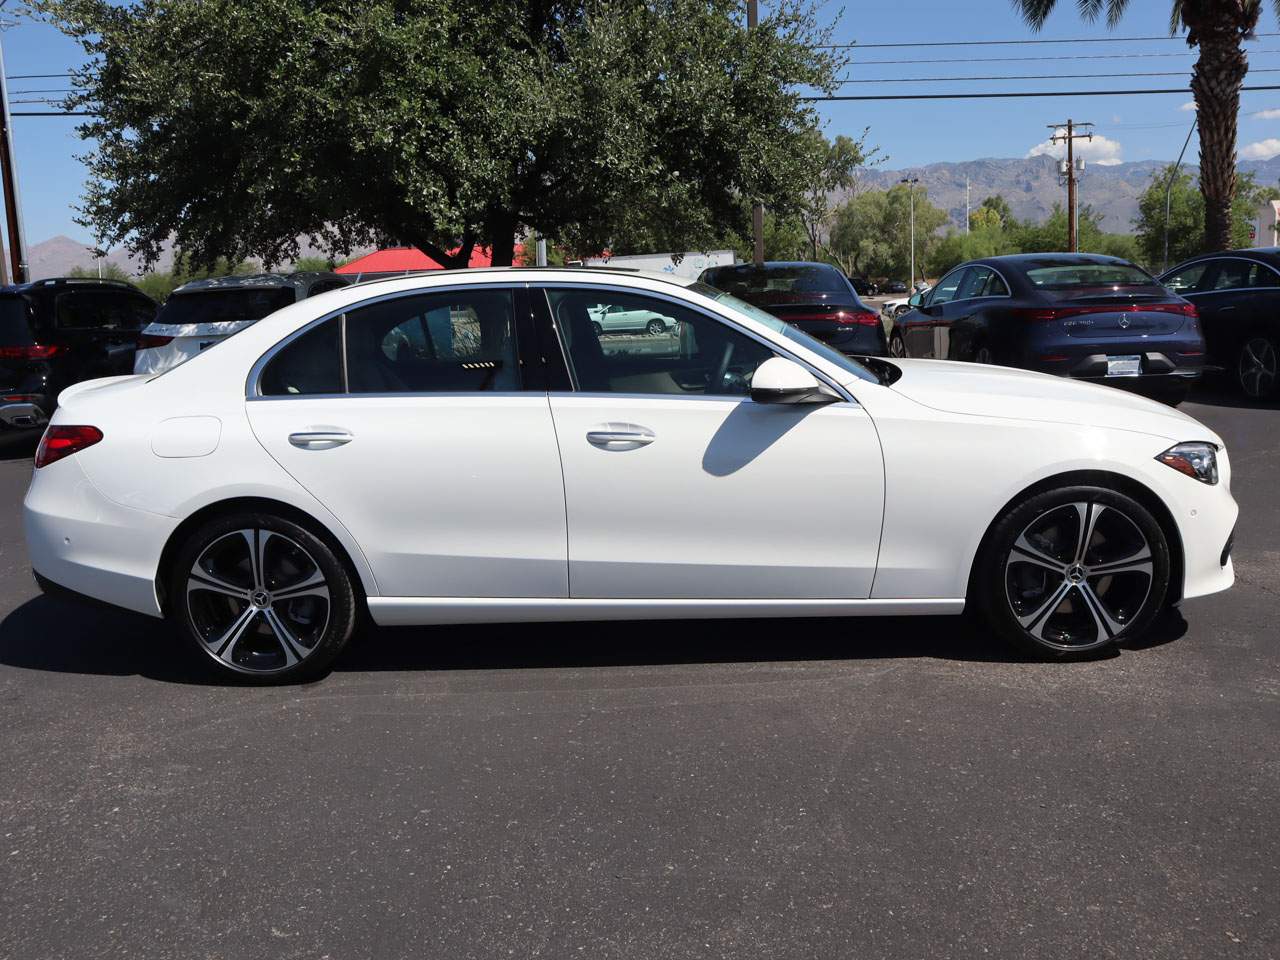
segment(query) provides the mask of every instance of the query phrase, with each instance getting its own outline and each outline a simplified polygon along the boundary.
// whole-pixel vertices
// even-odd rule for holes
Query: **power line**
[[[835,82],[838,84],[915,83],[969,81],[1008,81],[1056,79],[1108,79],[1128,77],[1174,77],[1185,76],[1188,71],[1176,71],[1172,72],[1134,72],[1079,74],[1022,75],[961,76],[925,78],[910,78],[842,79]],[[1249,73],[1279,73],[1280,68],[1258,68]]]
[[[19,117],[62,117],[85,116],[100,116],[96,113],[84,112],[52,111],[11,111],[10,116]]]
[[[1061,39],[1033,38],[993,40],[933,41],[923,41],[880,43],[857,43],[817,45],[818,48],[827,49],[913,48],[920,47],[957,47],[1011,45],[1099,43],[1166,41],[1174,40],[1185,42],[1183,37],[1165,35],[1159,36],[1071,38]],[[1280,37],[1280,33],[1257,33],[1253,37]]]
[[[6,75],[6,80],[68,78],[72,76],[69,71],[64,73],[44,74]]]
[[[1187,94],[1192,91],[1188,88],[1122,90],[1042,91],[927,94],[841,95],[803,96],[800,100],[809,102],[832,101],[880,101],[925,100],[986,99],[1112,95],[1118,96],[1160,94]],[[1280,85],[1243,86],[1240,91],[1269,91],[1280,90]]]

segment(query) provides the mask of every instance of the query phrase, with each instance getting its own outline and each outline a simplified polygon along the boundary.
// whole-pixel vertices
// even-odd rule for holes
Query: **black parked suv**
[[[0,287],[0,430],[42,429],[55,406],[58,394],[68,386],[87,379],[132,373],[138,333],[154,318],[157,304],[130,284],[122,281],[70,278],[58,278]]]

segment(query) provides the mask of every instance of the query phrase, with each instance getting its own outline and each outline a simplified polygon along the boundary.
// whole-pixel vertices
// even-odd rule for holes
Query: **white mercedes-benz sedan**
[[[40,584],[170,620],[200,660],[231,677],[280,681],[319,676],[342,650],[363,611],[381,625],[655,618],[778,617],[978,613],[991,632],[1031,654],[1060,658],[1090,655],[1143,632],[1168,605],[1230,587],[1234,505],[1227,457],[1219,436],[1181,412],[1117,390],[1014,369],[936,361],[850,359],[749,305],[701,284],[607,268],[458,271],[349,286],[284,308],[167,373],[90,381],[67,389],[39,448],[24,513],[30,559]],[[674,318],[676,334],[647,340],[600,336],[592,318],[602,305]]]

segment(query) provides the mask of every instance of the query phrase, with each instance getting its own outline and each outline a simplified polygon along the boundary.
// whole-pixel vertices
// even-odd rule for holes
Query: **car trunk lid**
[[[1057,324],[1069,338],[1097,338],[1136,339],[1177,333],[1196,314],[1195,307],[1187,301],[1164,294],[1107,292],[1094,294],[1080,294],[1054,299],[1050,305],[1025,311],[1031,320]]]

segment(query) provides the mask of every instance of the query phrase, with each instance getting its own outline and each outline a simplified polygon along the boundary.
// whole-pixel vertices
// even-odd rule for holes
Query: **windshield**
[[[1034,261],[1042,265],[1029,267],[1025,272],[1029,281],[1037,288],[1058,291],[1070,291],[1077,288],[1116,287],[1158,287],[1157,281],[1135,266],[1124,263],[1095,263],[1072,261],[1047,261]]]
[[[852,375],[867,382],[880,383],[880,379],[863,365],[795,327],[749,303],[699,281],[687,288],[720,304],[750,317],[774,331],[795,342]]]
[[[171,294],[155,318],[155,323],[171,325],[257,321],[275,311],[293,303],[295,299],[293,289],[289,287],[226,289]]]

